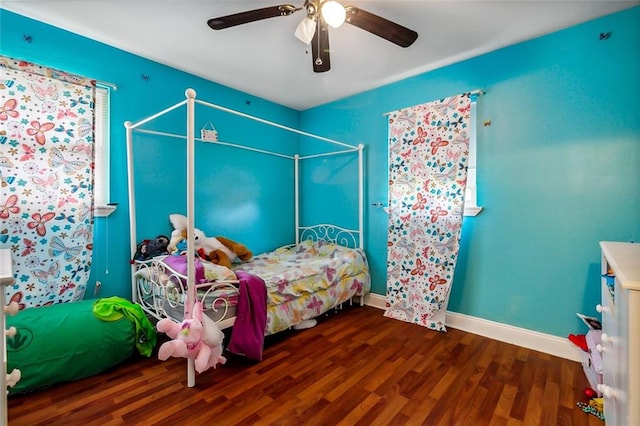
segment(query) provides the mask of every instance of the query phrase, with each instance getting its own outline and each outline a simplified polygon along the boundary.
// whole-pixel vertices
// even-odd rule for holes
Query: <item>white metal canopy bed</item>
[[[290,159],[294,166],[294,209],[295,243],[254,257],[247,262],[235,264],[231,276],[217,273],[221,270],[215,267],[203,280],[202,270],[208,271],[206,261],[185,262],[184,270],[177,270],[164,255],[144,261],[137,261],[132,264],[132,298],[149,315],[157,319],[170,318],[179,321],[191,314],[194,301],[201,301],[208,316],[218,323],[221,329],[231,327],[236,320],[235,307],[238,297],[242,297],[238,287],[237,277],[246,273],[261,277],[267,288],[267,321],[264,334],[272,334],[324,313],[358,295],[362,305],[364,297],[370,290],[370,276],[364,248],[363,231],[363,144],[355,146],[302,131],[197,99],[194,89],[186,89],[186,99],[166,109],[135,123],[126,122],[129,188],[131,255],[135,253],[141,236],[137,235],[134,171],[134,135],[138,133],[185,140],[186,159],[187,229],[186,260],[197,257],[194,240],[195,222],[195,141],[202,141]],[[300,225],[300,162],[307,159],[349,154],[358,156],[358,229],[351,229],[325,223],[307,226]],[[305,156],[284,154],[233,143],[208,140],[196,137],[195,119],[196,105],[213,109],[331,144],[334,150]],[[186,135],[165,132],[142,128],[146,124],[180,107],[186,107]],[[188,387],[195,386],[195,373],[193,359],[188,359]],[[269,265],[279,265],[275,271]]]

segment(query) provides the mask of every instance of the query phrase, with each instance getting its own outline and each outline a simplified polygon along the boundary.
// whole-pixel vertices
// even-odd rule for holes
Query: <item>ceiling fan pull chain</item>
[[[318,20],[318,24],[316,25],[317,37],[317,43],[318,47],[317,52],[317,56],[314,61],[316,66],[319,66],[323,64],[323,62],[320,56],[321,55],[320,46],[320,36],[321,26],[319,21],[321,17],[317,16],[316,19]]]

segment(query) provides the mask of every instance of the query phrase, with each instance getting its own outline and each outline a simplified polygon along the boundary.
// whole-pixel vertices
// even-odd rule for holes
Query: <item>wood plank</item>
[[[10,426],[56,425],[221,424],[284,425],[440,425],[523,425],[536,424],[602,426],[602,421],[578,408],[576,402],[584,400],[583,389],[588,385],[580,364],[454,329],[441,333],[385,317],[376,308],[353,306],[320,318],[317,327],[300,331],[287,331],[266,338],[263,361],[255,363],[230,354],[227,364],[197,376],[195,388],[186,388],[186,360],[171,359],[164,362],[135,355],[119,366],[96,376],[8,398]]]

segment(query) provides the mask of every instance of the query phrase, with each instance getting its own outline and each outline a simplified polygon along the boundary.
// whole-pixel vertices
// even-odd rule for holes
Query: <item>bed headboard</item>
[[[353,230],[329,224],[316,224],[318,225],[306,226],[300,226],[298,229],[298,242],[306,240],[316,241],[321,240],[352,248],[356,248],[361,247],[361,243],[362,239],[359,230]]]

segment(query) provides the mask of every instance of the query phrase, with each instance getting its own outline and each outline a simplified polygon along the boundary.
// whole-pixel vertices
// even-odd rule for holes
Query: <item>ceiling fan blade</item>
[[[398,45],[402,47],[409,47],[416,40],[418,36],[417,32],[391,21],[366,11],[353,6],[345,7],[346,13],[346,17],[345,21],[353,25],[378,36]]]
[[[209,27],[215,30],[219,30],[260,20],[281,16],[288,16],[301,9],[289,4],[282,5],[274,6],[247,11],[216,18],[212,18],[207,21]]]
[[[311,42],[312,48],[313,71],[317,73],[325,72],[330,70],[330,60],[328,26],[324,20],[320,17],[318,17],[318,23],[316,26],[316,32]]]

